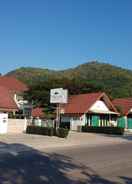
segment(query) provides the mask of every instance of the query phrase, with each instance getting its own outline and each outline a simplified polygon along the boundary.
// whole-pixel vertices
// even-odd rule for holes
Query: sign
[[[63,88],[58,88],[54,89],[51,89],[50,92],[50,103],[59,103],[57,104],[61,103],[64,104],[62,103],[67,103],[68,97],[68,90],[64,90]]]

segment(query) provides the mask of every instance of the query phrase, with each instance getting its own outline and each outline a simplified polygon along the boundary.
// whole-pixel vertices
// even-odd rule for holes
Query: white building
[[[64,105],[61,105],[60,111],[61,117],[61,126],[67,127],[71,129],[72,130],[77,130],[78,126],[86,125],[89,126],[115,126],[117,125],[117,121],[118,113],[111,101],[105,93],[89,93],[87,94],[83,94],[70,96],[68,100],[68,103]]]

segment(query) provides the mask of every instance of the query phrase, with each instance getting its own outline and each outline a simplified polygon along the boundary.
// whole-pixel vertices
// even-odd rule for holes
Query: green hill
[[[131,70],[127,70],[113,65],[96,62],[89,62],[91,63],[86,63],[73,68],[61,71],[50,70],[46,69],[25,67],[17,69],[8,73],[7,75],[10,76],[14,76],[23,81],[27,83],[30,87],[30,92],[31,96],[35,98],[34,94],[35,95],[38,96],[38,92],[41,98],[44,94],[48,94],[47,91],[49,92],[49,89],[55,87],[61,87],[68,88],[70,93],[72,94],[77,93],[83,93],[97,91],[104,91],[114,98],[115,97],[128,97],[132,96],[132,72]]]

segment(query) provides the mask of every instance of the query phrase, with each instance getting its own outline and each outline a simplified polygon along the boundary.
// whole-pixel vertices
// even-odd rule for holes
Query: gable
[[[97,100],[92,106],[90,109],[90,111],[101,111],[105,112],[106,110],[106,112],[110,110],[109,109],[106,105],[102,100]]]
[[[129,111],[129,113],[132,113],[132,107]]]

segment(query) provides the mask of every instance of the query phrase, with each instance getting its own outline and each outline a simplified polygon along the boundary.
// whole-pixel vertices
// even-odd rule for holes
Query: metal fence
[[[55,121],[53,120],[48,119],[48,120],[39,119],[35,118],[37,119],[28,119],[27,124],[30,125],[38,126],[43,127],[54,127],[55,123]]]

